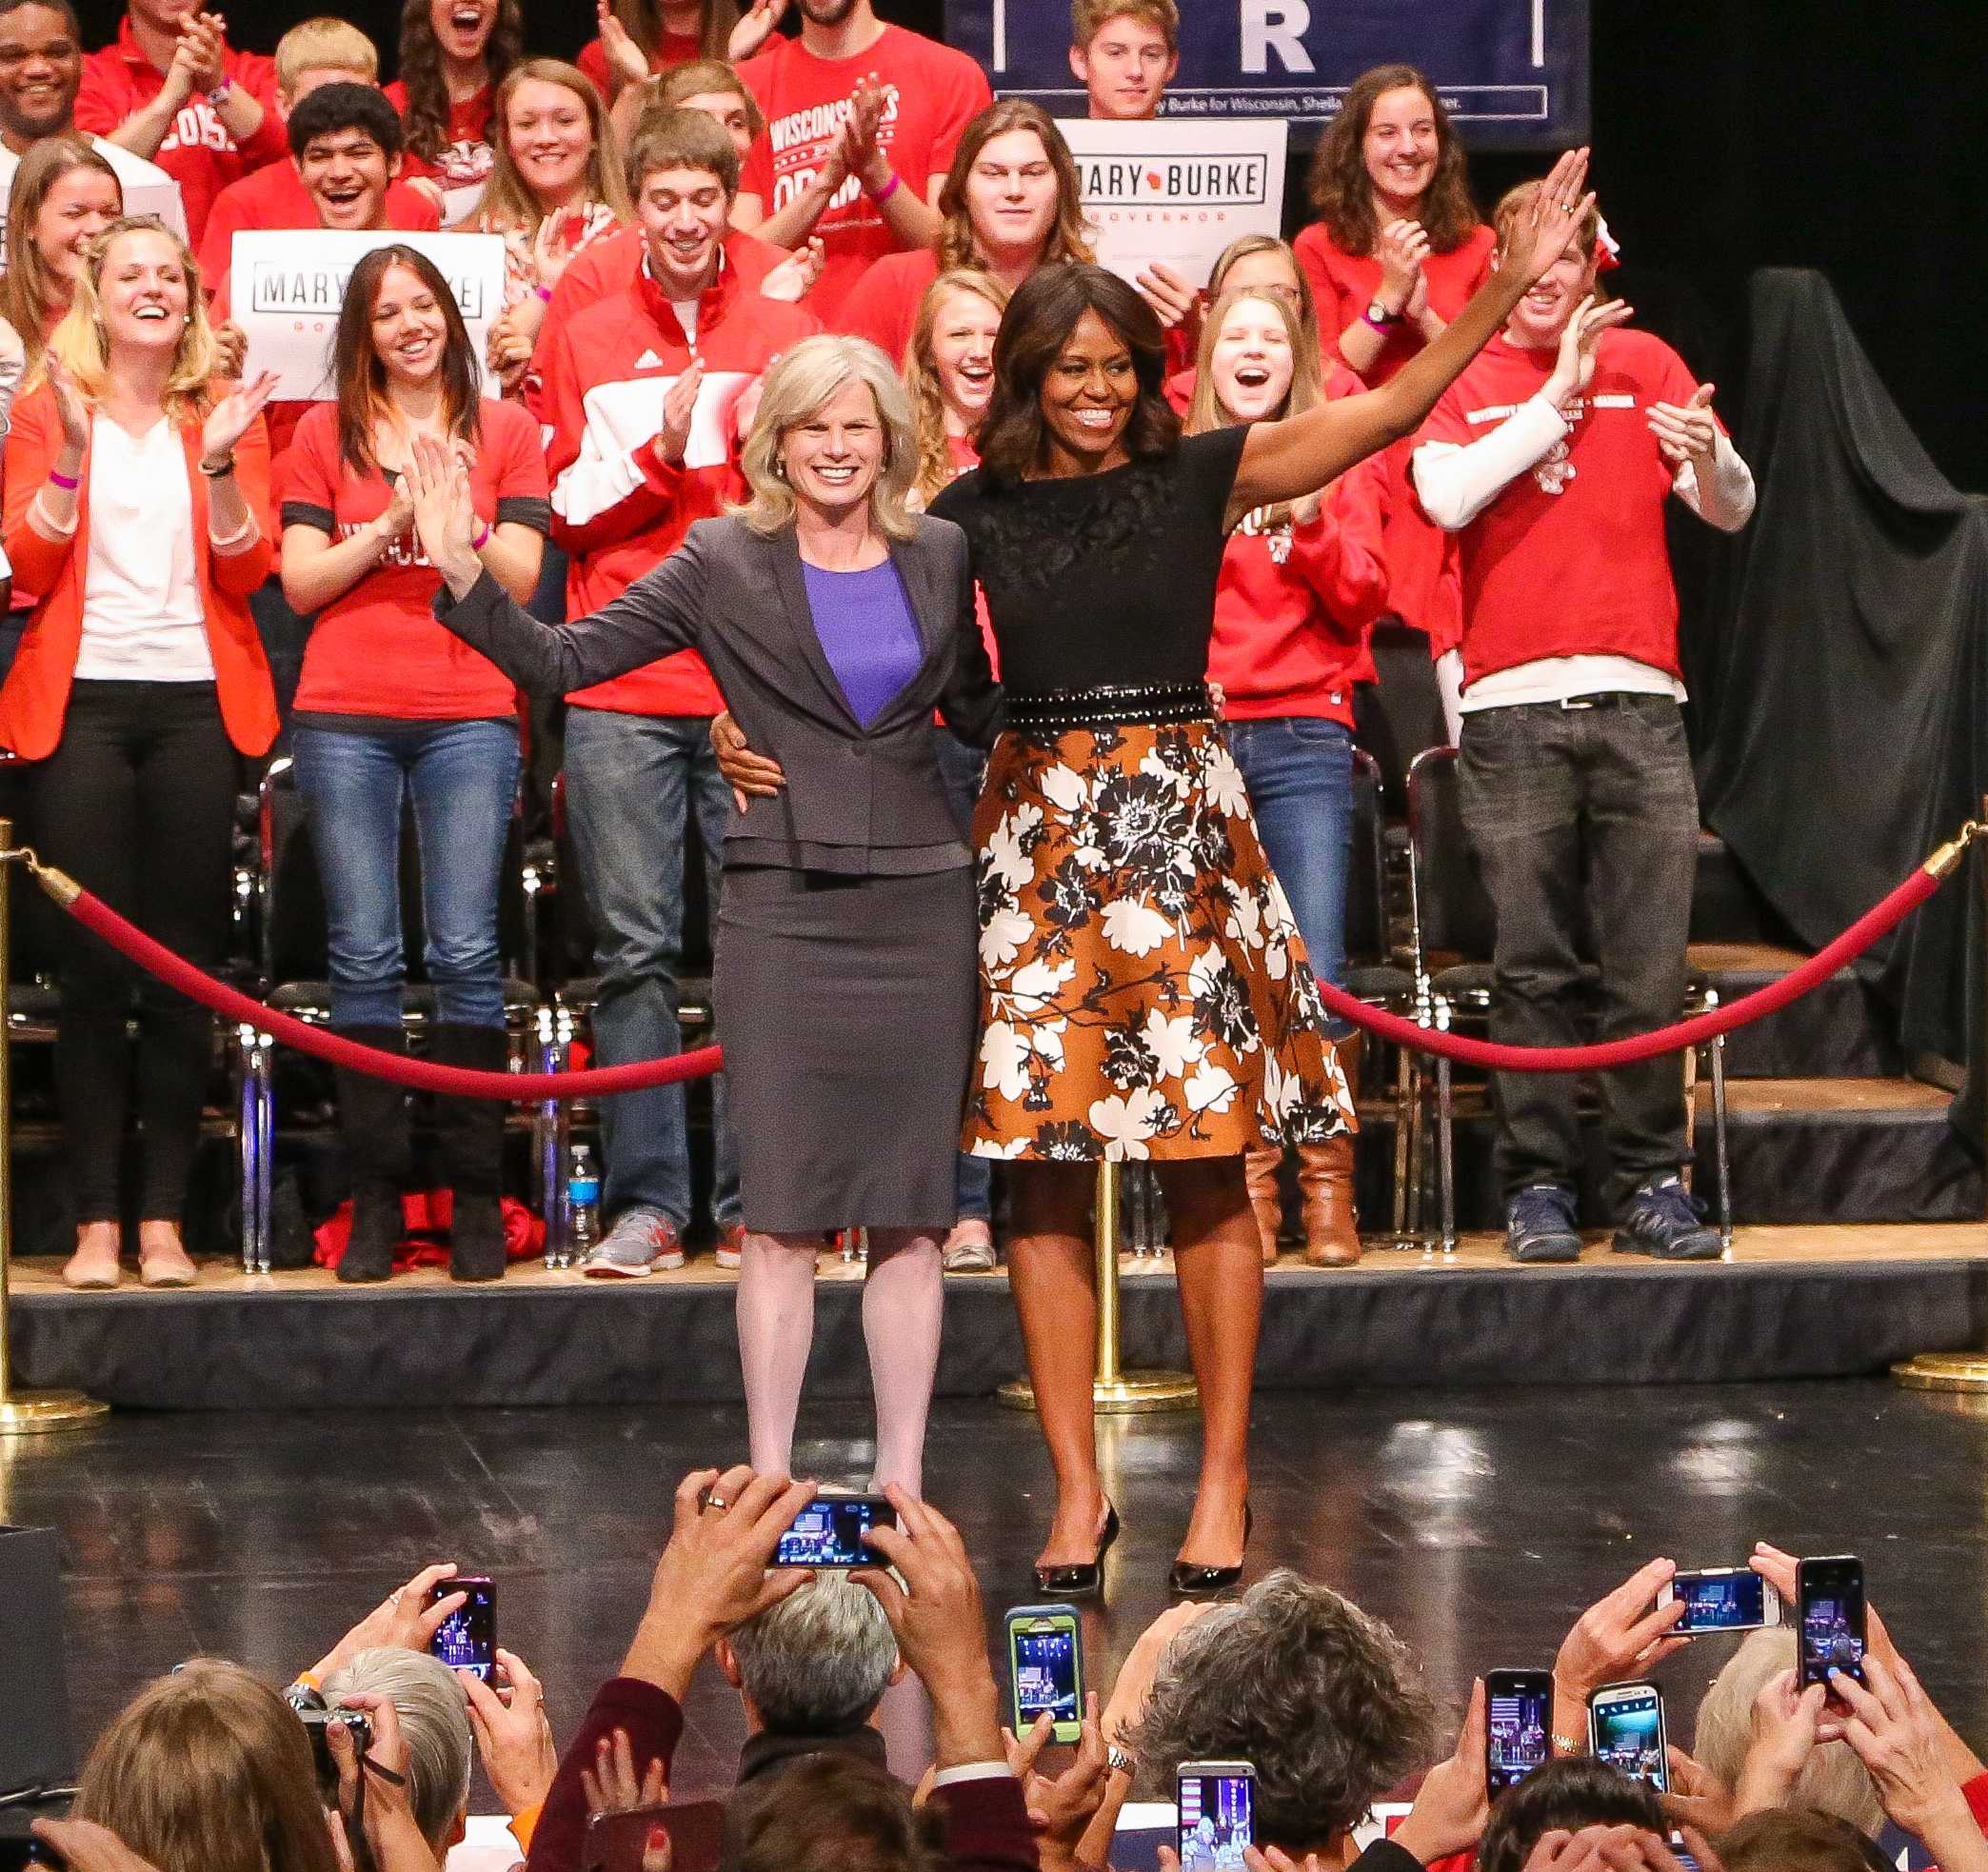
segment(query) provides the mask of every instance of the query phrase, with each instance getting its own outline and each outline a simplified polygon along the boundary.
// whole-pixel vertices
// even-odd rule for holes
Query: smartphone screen
[[[495,1665],[494,1585],[487,1577],[459,1576],[438,1583],[431,1595],[430,1603],[460,1591],[467,1595],[465,1603],[447,1616],[429,1641],[429,1652],[451,1668],[470,1669],[486,1683],[490,1681]]]
[[[1182,1764],[1177,1774],[1177,1846],[1183,1872],[1242,1872],[1244,1847],[1254,1844],[1254,1773],[1246,1762],[1190,1762]]]
[[[1553,1687],[1550,1670],[1494,1670],[1487,1678],[1487,1782],[1493,1796],[1516,1784],[1549,1759]]]
[[[825,1568],[852,1568],[881,1563],[879,1558],[865,1543],[862,1536],[872,1526],[896,1526],[896,1512],[883,1497],[817,1497],[805,1506],[780,1541],[771,1563],[777,1566],[803,1566]]]
[[[1862,1563],[1852,1556],[1802,1560],[1798,1572],[1799,1603],[1799,1682],[1802,1686],[1827,1682],[1833,1668],[1863,1683],[1861,1663],[1865,1641],[1865,1604]]]
[[[1639,1684],[1598,1692],[1590,1705],[1590,1743],[1595,1759],[1611,1763],[1632,1778],[1646,1782],[1660,1793],[1667,1791],[1667,1770],[1661,1694],[1654,1685]]]
[[[1078,1614],[1073,1606],[1017,1607],[1006,1616],[1015,1733],[1024,1734],[1045,1710],[1052,1716],[1056,1742],[1078,1741],[1082,1723],[1081,1637]]]
[[[1767,1623],[1767,1583],[1758,1575],[1746,1569],[1719,1569],[1703,1572],[1679,1572],[1672,1582],[1672,1597],[1684,1603],[1683,1616],[1674,1629],[1680,1634],[1752,1630]]]

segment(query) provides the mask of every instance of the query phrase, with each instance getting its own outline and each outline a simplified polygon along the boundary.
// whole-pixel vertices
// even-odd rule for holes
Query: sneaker
[[[1523,1264],[1565,1264],[1579,1261],[1581,1245],[1575,1222],[1573,1194],[1565,1188],[1552,1185],[1535,1185],[1520,1190],[1508,1203],[1506,1248],[1511,1259]]]
[[[1637,1191],[1611,1243],[1615,1253],[1643,1253],[1663,1260],[1704,1261],[1720,1259],[1723,1247],[1717,1230],[1705,1224],[1700,1207],[1675,1172],[1646,1184]]]
[[[956,1224],[942,1246],[942,1264],[944,1273],[991,1272],[997,1266],[997,1256],[990,1226],[986,1219],[964,1218]]]
[[[721,1230],[715,1251],[715,1259],[718,1268],[729,1271],[737,1271],[742,1267],[743,1248],[746,1231],[743,1223],[736,1223],[726,1226]]]
[[[582,1260],[581,1272],[591,1278],[639,1278],[655,1271],[670,1271],[684,1267],[686,1257],[677,1226],[669,1218],[650,1208],[634,1208],[622,1213],[605,1238]]]

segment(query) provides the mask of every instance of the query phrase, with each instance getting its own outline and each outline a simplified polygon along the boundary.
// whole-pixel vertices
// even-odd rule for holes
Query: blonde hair
[[[83,1769],[73,1814],[108,1827],[132,1851],[158,1868],[199,1868],[201,1872],[338,1872],[317,1789],[310,1744],[295,1713],[270,1689],[233,1663],[200,1659],[147,1684],[101,1733]]]
[[[1212,267],[1205,297],[1210,306],[1228,294],[1227,276],[1241,261],[1262,254],[1277,254],[1290,269],[1297,296],[1301,327],[1309,347],[1322,358],[1325,354],[1315,293],[1310,281],[1291,244],[1275,235],[1257,233],[1241,236],[1224,249]]]
[[[19,162],[7,209],[7,269],[0,280],[0,309],[20,336],[30,371],[39,366],[55,295],[55,283],[42,258],[35,234],[36,223],[57,182],[76,170],[88,170],[107,178],[115,191],[120,212],[123,202],[121,183],[109,162],[79,136],[66,134],[38,141]]]
[[[432,1656],[397,1646],[375,1646],[357,1653],[348,1664],[326,1677],[321,1690],[328,1704],[335,1707],[351,1693],[377,1695],[392,1703],[408,1753],[408,1797],[414,1822],[428,1844],[444,1855],[468,1800],[474,1744],[464,1686],[446,1664]]]
[[[905,353],[903,375],[911,408],[918,458],[912,493],[920,508],[928,503],[954,476],[945,426],[944,399],[933,351],[933,339],[941,304],[952,293],[964,292],[980,296],[999,314],[1004,312],[1011,294],[1003,281],[976,268],[953,268],[939,274],[924,293],[912,337]]]
[[[917,467],[917,447],[908,395],[885,354],[868,340],[825,332],[805,338],[785,354],[766,373],[755,420],[743,452],[742,468],[754,498],[728,510],[744,524],[762,536],[772,537],[795,523],[798,503],[779,459],[786,432],[807,421],[853,382],[869,388],[885,436],[883,462],[869,496],[871,523],[889,539],[909,539],[918,528],[906,500]]]
[[[518,89],[528,81],[561,87],[579,98],[587,115],[591,138],[586,180],[586,201],[605,205],[620,225],[631,222],[632,213],[606,108],[592,83],[576,67],[556,59],[533,57],[513,68],[497,91],[492,127],[493,166],[477,215],[477,224],[487,231],[501,232],[515,229],[534,238],[545,217],[534,195],[520,173],[509,147],[508,110]]]
[[[100,403],[109,369],[109,344],[101,314],[100,283],[110,249],[121,239],[139,233],[155,235],[174,247],[184,274],[188,298],[187,316],[162,398],[167,414],[179,426],[204,418],[211,403],[208,388],[216,367],[216,347],[206,310],[197,261],[185,240],[154,215],[124,215],[105,229],[91,246],[77,280],[71,308],[49,337],[48,349],[64,364],[89,403]]]
[[[373,40],[343,18],[317,15],[287,30],[278,41],[274,56],[277,86],[287,100],[294,97],[297,81],[308,70],[333,70],[362,73],[368,84],[378,81],[379,55]]]
[[[1274,309],[1288,337],[1294,372],[1282,405],[1275,413],[1274,421],[1301,415],[1325,400],[1321,355],[1315,335],[1308,341],[1301,314],[1287,300],[1262,288],[1245,288],[1225,296],[1210,311],[1203,324],[1197,360],[1197,380],[1184,425],[1185,433],[1195,434],[1230,426],[1236,419],[1221,405],[1214,381],[1212,355],[1227,314],[1242,303],[1253,302]],[[1280,503],[1266,510],[1265,525],[1280,526],[1289,520],[1294,503]]]
[[[1694,1758],[1729,1788],[1735,1785],[1752,1743],[1752,1712],[1755,1700],[1769,1680],[1797,1664],[1799,1646],[1794,1630],[1771,1628],[1750,1633],[1714,1680],[1700,1708],[1694,1738]],[[1868,1771],[1846,1742],[1831,1742],[1815,1747],[1781,1806],[1834,1816],[1874,1839],[1883,1826],[1883,1808]]]
[[[644,109],[681,106],[690,97],[702,95],[735,94],[742,102],[754,141],[765,132],[765,118],[758,102],[730,63],[722,57],[690,61],[650,80],[650,93]]]

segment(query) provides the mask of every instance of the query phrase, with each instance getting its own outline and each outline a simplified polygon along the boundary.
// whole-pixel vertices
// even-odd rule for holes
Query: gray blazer
[[[794,531],[765,538],[731,517],[698,521],[676,550],[600,611],[562,626],[546,626],[527,615],[487,572],[467,596],[451,607],[446,586],[435,604],[440,621],[531,693],[562,694],[607,680],[671,652],[693,648],[702,655],[753,750],[780,762],[787,783],[778,796],[753,799],[727,837],[727,859],[851,874],[933,870],[970,861],[945,793],[931,742],[935,708],[959,737],[983,747],[1000,731],[1002,703],[978,626],[965,535],[950,522],[922,516],[915,537],[890,546],[925,648],[918,673],[865,728],[857,721],[825,653],[811,616]]]

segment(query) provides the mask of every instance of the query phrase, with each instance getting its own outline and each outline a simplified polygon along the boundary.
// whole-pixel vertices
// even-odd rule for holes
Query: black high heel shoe
[[[1107,1512],[1104,1525],[1094,1559],[1087,1563],[1034,1567],[1033,1575],[1038,1590],[1061,1598],[1087,1596],[1101,1590],[1103,1560],[1122,1531],[1116,1508],[1107,1499]]]
[[[1235,1584],[1240,1579],[1244,1566],[1242,1561],[1232,1566],[1212,1566],[1176,1561],[1169,1572],[1169,1588],[1175,1595],[1195,1596],[1218,1592]],[[1243,1545],[1245,1558],[1253,1523],[1252,1509],[1245,1499]]]

